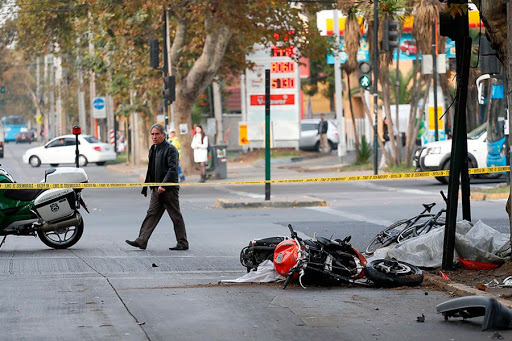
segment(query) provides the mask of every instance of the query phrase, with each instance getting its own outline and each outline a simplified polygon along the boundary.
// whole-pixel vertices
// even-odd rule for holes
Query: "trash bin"
[[[227,145],[213,145],[211,148],[211,153],[209,153],[209,160],[208,165],[207,172],[210,178],[219,179],[227,179]]]

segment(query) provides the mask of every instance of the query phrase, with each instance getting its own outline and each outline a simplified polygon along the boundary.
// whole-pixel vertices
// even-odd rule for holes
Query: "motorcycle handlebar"
[[[296,232],[294,230],[291,224],[288,224],[288,227],[290,231],[291,235],[291,237],[295,239],[296,238],[298,237]]]

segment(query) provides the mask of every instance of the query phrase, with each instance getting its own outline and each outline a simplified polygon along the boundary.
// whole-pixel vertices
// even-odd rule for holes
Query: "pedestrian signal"
[[[359,83],[360,87],[364,88],[368,88],[370,87],[372,82],[371,79],[371,66],[369,62],[360,62],[358,66],[359,76]]]

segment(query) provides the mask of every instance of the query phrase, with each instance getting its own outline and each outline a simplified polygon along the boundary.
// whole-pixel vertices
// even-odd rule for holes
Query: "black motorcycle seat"
[[[35,199],[40,193],[44,191],[44,189],[7,189],[4,195],[5,197],[13,200],[26,201],[31,201]]]
[[[324,246],[330,246],[328,245],[332,244],[332,240],[322,237],[316,237],[317,242]]]

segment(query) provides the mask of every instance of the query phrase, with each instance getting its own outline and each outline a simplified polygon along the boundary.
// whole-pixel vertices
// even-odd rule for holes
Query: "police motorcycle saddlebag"
[[[275,249],[277,245],[287,238],[285,237],[270,237],[268,238],[254,240],[250,241],[248,246],[242,249],[240,255],[240,261],[243,266],[247,268],[247,272],[250,272],[252,270],[256,270],[259,264],[266,260],[273,260],[274,254]]]
[[[58,221],[64,219],[73,215],[76,209],[76,194],[73,189],[69,188],[63,189],[52,189],[45,191],[34,200],[34,207],[39,217],[48,222]]]

